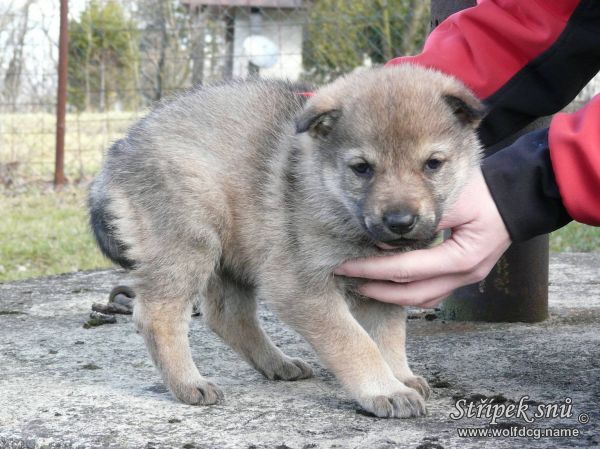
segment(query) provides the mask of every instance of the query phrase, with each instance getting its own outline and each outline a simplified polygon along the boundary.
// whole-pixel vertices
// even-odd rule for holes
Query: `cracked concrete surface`
[[[451,448],[600,448],[600,254],[565,254],[552,256],[550,293],[551,319],[539,324],[498,324],[447,322],[423,319],[424,313],[415,313],[409,321],[408,351],[414,372],[424,375],[435,389],[426,418],[390,421],[366,416],[330,374],[322,368],[309,346],[298,335],[282,324],[263,306],[260,317],[276,344],[290,355],[303,357],[315,368],[316,378],[295,382],[272,382],[263,378],[205,328],[200,317],[192,319],[191,338],[194,355],[201,372],[221,386],[226,395],[225,403],[210,407],[192,407],[175,402],[166,391],[150,361],[140,336],[135,333],[130,316],[117,316],[117,323],[84,330],[92,302],[105,302],[110,288],[127,277],[119,271],[86,272],[0,285],[0,447],[21,448],[121,447],[126,448],[411,448],[428,449]],[[459,437],[456,429],[467,427],[490,427],[486,418],[450,419],[458,399],[479,400],[494,396],[506,406],[526,395],[530,402],[525,403],[531,413],[541,404],[562,403],[569,397],[572,401],[572,416],[557,419],[541,418],[530,424],[518,418],[500,419],[499,429],[570,428],[580,431],[580,437],[531,438],[515,437]],[[586,412],[590,422],[581,425],[577,418]]]

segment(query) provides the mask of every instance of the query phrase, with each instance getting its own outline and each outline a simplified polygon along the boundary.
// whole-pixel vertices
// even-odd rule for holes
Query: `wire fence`
[[[65,173],[69,183],[87,182],[100,166],[105,149],[156,102],[183,89],[233,78],[262,77],[300,80],[320,84],[358,67],[377,65],[396,55],[418,53],[428,29],[429,3],[417,0],[311,0],[69,0],[68,85],[65,148]],[[10,189],[52,182],[54,167],[59,14],[59,0],[22,0],[0,3],[0,186]]]
[[[129,125],[159,100],[191,87],[233,78],[257,77],[284,78],[320,84],[360,67],[379,65],[395,56],[418,53],[429,30],[429,1],[414,0],[69,0],[68,84],[65,147],[65,173],[69,183],[87,182],[99,168],[105,149],[125,132]],[[14,189],[34,183],[50,183],[53,178],[55,150],[56,106],[59,24],[59,0],[15,0],[0,3],[0,188]],[[587,98],[599,90],[599,79],[582,94]]]

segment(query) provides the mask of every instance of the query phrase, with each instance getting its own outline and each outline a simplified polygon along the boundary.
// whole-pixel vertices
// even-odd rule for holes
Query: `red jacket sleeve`
[[[563,203],[570,215],[574,220],[592,225],[600,226],[600,95],[596,95],[584,108],[575,113],[559,113],[552,120],[549,131],[549,145],[552,164]]]
[[[508,138],[536,118],[553,114],[565,107],[600,68],[600,0],[529,1],[517,0],[479,0],[477,6],[462,11],[449,17],[431,32],[420,55],[393,59],[387,64],[412,63],[436,69],[459,78],[484,101],[489,111],[479,130],[481,141],[487,149]],[[545,232],[549,232],[566,223],[569,217],[588,224],[600,225],[600,100],[596,97],[587,107],[574,114],[559,114],[553,120],[549,131],[518,142],[483,164],[484,174],[501,213],[515,242]]]
[[[420,55],[392,59],[388,64],[411,63],[433,68],[456,77],[470,87],[479,98],[484,99],[495,93],[532,60],[544,52],[554,44],[565,28],[569,19],[580,2],[579,0],[541,1],[528,0],[480,0],[476,7],[469,8],[451,16],[435,28],[428,38]]]

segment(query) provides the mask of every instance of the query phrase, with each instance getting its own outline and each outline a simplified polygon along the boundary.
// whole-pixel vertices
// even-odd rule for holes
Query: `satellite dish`
[[[250,60],[250,62],[260,68],[267,69],[272,67],[277,63],[279,56],[279,49],[277,45],[269,39],[260,35],[252,35],[243,40],[243,47],[244,53]]]

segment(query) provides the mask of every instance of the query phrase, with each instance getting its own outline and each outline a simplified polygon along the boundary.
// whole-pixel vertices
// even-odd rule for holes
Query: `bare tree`
[[[201,85],[204,80],[204,72],[206,20],[206,7],[196,6],[189,11],[189,20],[191,47],[192,74],[191,85]]]
[[[0,10],[0,58],[0,69],[4,68],[5,56],[9,53],[8,51],[10,48],[10,43],[12,40],[12,28],[11,24],[14,19],[15,15],[14,10],[14,5],[12,1],[6,4],[5,4],[2,10]]]
[[[140,66],[142,87],[144,96],[151,101],[158,100],[168,93],[179,88],[189,85],[191,58],[189,15],[179,2],[175,0],[142,0],[140,4],[141,21],[144,25],[144,30],[141,40],[140,49],[143,56]]]
[[[5,101],[15,107],[20,91],[24,62],[23,57],[23,51],[25,43],[25,38],[28,32],[29,12],[31,5],[37,0],[26,0],[21,9],[19,22],[14,30],[12,42],[12,55],[7,68],[4,78],[3,94]]]
[[[407,23],[407,27],[403,44],[402,54],[412,55],[418,52],[422,44],[422,38],[426,30],[427,17],[429,16],[429,2],[425,2],[420,0],[411,0],[409,8],[411,12],[410,17]],[[391,55],[392,57],[398,55]]]
[[[38,37],[35,47],[30,46],[25,56],[26,62],[40,53],[43,54],[43,65],[38,59],[33,71],[31,64],[23,74],[22,89],[28,103],[35,105],[32,109],[36,111],[43,110],[50,113],[55,110],[57,82],[58,52],[58,40],[55,33],[58,28],[59,20],[59,13],[53,14],[42,13],[36,22],[31,24],[31,29],[37,31]],[[43,4],[46,10],[59,11],[60,0],[44,0]],[[39,1],[33,6],[40,5]]]

